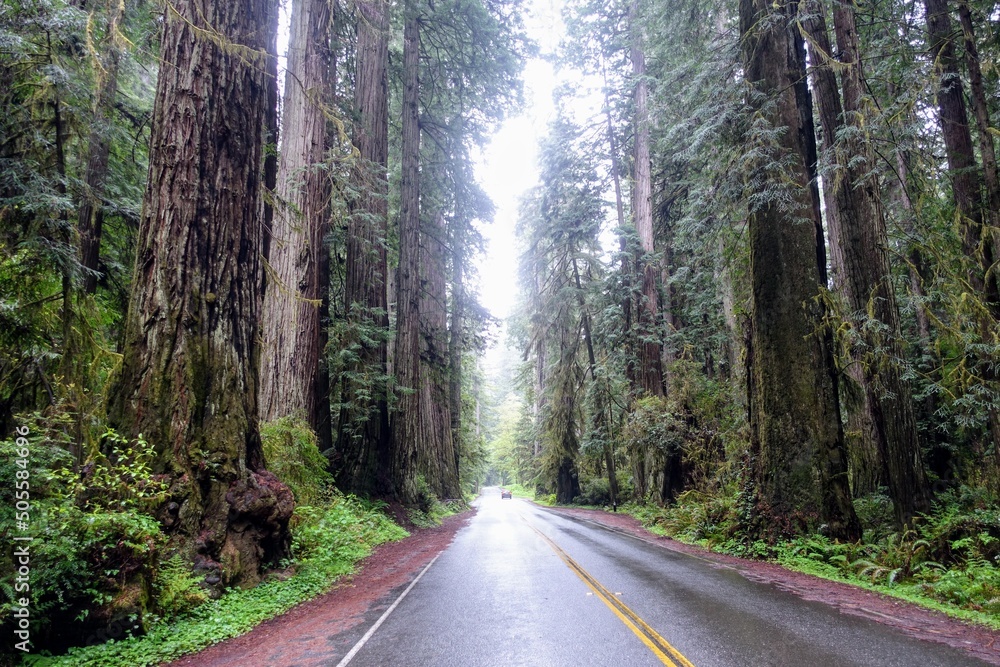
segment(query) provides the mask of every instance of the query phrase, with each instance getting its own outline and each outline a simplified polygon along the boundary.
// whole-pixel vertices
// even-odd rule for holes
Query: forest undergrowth
[[[166,491],[161,479],[150,471],[151,446],[142,440],[128,442],[110,430],[103,438],[113,445],[110,457],[98,457],[83,467],[83,477],[72,473],[68,453],[56,436],[67,431],[50,418],[32,417],[31,437],[34,522],[40,528],[32,553],[33,637],[50,650],[31,653],[18,663],[40,667],[154,666],[246,632],[260,623],[325,592],[379,544],[404,538],[409,533],[390,518],[385,503],[371,502],[336,491],[312,433],[302,422],[286,418],[262,427],[265,451],[272,470],[290,488],[298,501],[291,524],[291,555],[252,589],[231,588],[215,599],[178,554],[169,552],[168,539],[151,513]],[[412,509],[408,518],[411,525],[434,525],[458,508],[439,502],[428,492],[425,511]],[[16,439],[0,441],[0,476],[4,489],[14,489]],[[84,646],[64,646],[68,627],[76,637],[85,624],[94,628]],[[12,612],[6,605],[0,613],[0,623],[10,631]],[[8,595],[13,595],[13,573],[0,582]],[[13,512],[14,503],[3,502],[1,512]],[[16,571],[8,561],[2,568],[5,573]]]

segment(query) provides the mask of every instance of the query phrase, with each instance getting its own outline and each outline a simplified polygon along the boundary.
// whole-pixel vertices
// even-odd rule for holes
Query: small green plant
[[[169,485],[164,476],[153,474],[150,465],[155,456],[154,447],[140,435],[132,442],[109,427],[102,437],[108,455],[97,454],[82,466],[78,473],[67,467],[56,472],[63,479],[65,498],[76,502],[83,510],[97,510],[151,512],[164,501]]]
[[[918,532],[912,528],[891,534],[877,545],[877,549],[872,549],[868,557],[858,559],[851,564],[861,577],[869,579],[872,584],[882,582],[891,585],[902,579],[912,576],[917,568],[924,567],[926,553],[930,544],[927,540],[920,538]]]
[[[154,580],[155,606],[161,617],[167,619],[182,615],[208,599],[207,593],[199,586],[199,581],[179,554],[175,554],[161,563]]]

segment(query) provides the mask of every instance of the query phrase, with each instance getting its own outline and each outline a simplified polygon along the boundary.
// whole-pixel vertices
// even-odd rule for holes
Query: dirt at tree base
[[[217,644],[201,652],[169,663],[169,667],[313,667],[336,665],[399,594],[434,557],[449,546],[457,532],[468,523],[474,510],[446,518],[440,527],[411,530],[411,536],[399,542],[382,545],[360,563],[357,573],[342,580],[329,592],[264,623],[245,635]],[[693,555],[739,572],[746,578],[783,588],[807,600],[830,604],[842,613],[860,616],[896,628],[910,636],[959,648],[990,664],[1000,665],[1000,632],[956,621],[945,615],[852,586],[786,570],[779,565],[735,558],[648,533],[634,517],[625,514],[573,508],[550,508],[557,512],[597,523],[665,548]]]

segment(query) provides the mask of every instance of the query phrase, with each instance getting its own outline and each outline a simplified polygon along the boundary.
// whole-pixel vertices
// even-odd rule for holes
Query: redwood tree
[[[421,390],[420,333],[420,222],[419,155],[420,147],[418,74],[419,70],[419,23],[412,2],[407,2],[403,46],[402,161],[399,237],[399,267],[397,281],[397,332],[394,358],[397,381],[402,390],[393,419],[392,475],[395,494],[406,503],[416,501],[416,481],[419,454],[424,446],[423,428],[426,422],[420,403]]]
[[[812,110],[805,78],[805,49],[796,23],[798,3],[763,0],[740,0],[740,20],[746,81],[750,84],[749,102],[765,120],[782,131],[749,136],[756,160],[752,166],[763,175],[753,181],[756,203],[749,212],[751,307],[748,352],[748,395],[751,441],[751,476],[760,531],[796,532],[826,524],[832,537],[855,538],[861,534],[848,487],[831,334],[825,323],[821,295],[825,277],[815,181],[815,137],[812,124]]]
[[[827,196],[828,225],[839,232],[830,244],[838,246],[843,286],[859,343],[856,356],[871,418],[880,467],[884,467],[899,526],[911,522],[915,514],[930,509],[929,491],[921,457],[911,391],[900,366],[903,353],[901,326],[890,270],[886,224],[877,180],[864,172],[874,163],[874,151],[865,138],[863,107],[864,82],[853,5],[839,1],[833,10],[843,89],[842,97],[833,68],[829,63],[832,54],[823,5],[816,1],[808,3],[808,18],[804,23],[815,44],[813,80],[830,171],[824,180]]]
[[[348,330],[343,346],[352,349],[352,358],[341,378],[342,407],[337,441],[338,463],[336,473],[340,487],[356,492],[381,494],[390,492],[392,485],[389,475],[390,455],[389,415],[384,378],[387,371],[387,258],[385,245],[388,213],[388,81],[389,5],[383,0],[358,2],[356,66],[354,97],[356,120],[353,139],[359,157],[353,173],[355,191],[347,226],[344,302]]]
[[[277,181],[277,198],[267,260],[270,266],[263,308],[263,348],[261,362],[261,418],[267,421],[294,414],[305,419],[317,434],[321,451],[330,447],[330,413],[328,379],[323,357],[326,340],[324,321],[328,305],[329,259],[325,240],[330,192],[327,175],[322,167],[326,145],[326,118],[329,102],[328,96],[330,12],[327,0],[298,0],[292,4],[290,38],[283,104],[282,142]]]
[[[257,375],[261,235],[260,172],[269,87],[275,83],[266,76],[267,48],[276,29],[276,3],[271,0],[236,2],[180,0],[168,6],[163,25],[160,69],[152,128],[149,177],[143,205],[133,286],[128,311],[121,374],[112,393],[111,420],[132,437],[142,434],[156,449],[155,470],[171,480],[170,497],[158,517],[203,570],[218,571],[222,583],[256,583],[263,566],[286,555],[292,502],[290,491],[265,469],[258,428]]]

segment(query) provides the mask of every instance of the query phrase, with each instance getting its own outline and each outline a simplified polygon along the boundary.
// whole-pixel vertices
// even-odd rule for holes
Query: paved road
[[[770,585],[749,581],[733,570],[539,508],[522,500],[502,499],[494,488],[481,496],[477,515],[425,572],[349,660],[350,667],[615,666],[673,665],[677,667],[850,666],[919,667],[986,665],[955,649],[906,637],[893,629],[865,619],[843,615],[821,603],[806,601]]]

